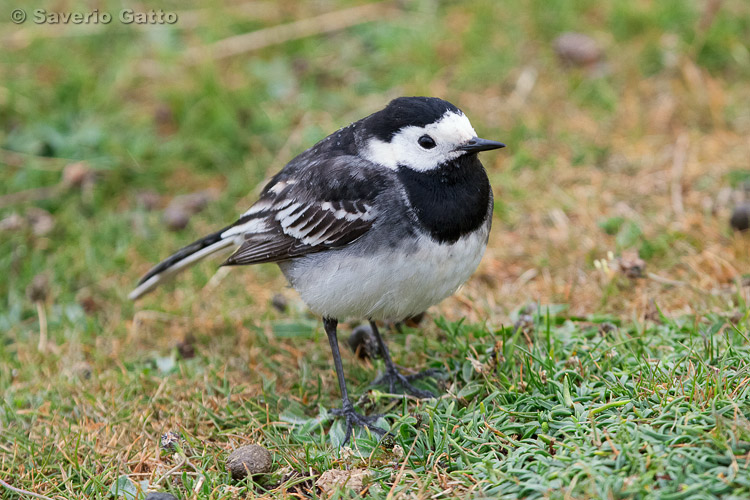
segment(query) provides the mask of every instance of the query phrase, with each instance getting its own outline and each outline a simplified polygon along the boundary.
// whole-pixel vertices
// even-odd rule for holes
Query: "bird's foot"
[[[388,386],[390,393],[396,393],[397,386],[400,390],[400,393],[408,394],[420,398],[432,398],[436,397],[433,392],[415,387],[411,382],[426,377],[432,377],[439,374],[440,370],[430,369],[411,375],[403,375],[394,368],[386,371],[377,378],[369,387],[383,385]]]
[[[383,416],[379,414],[366,416],[361,414],[356,411],[351,403],[345,403],[343,407],[334,409],[329,412],[336,417],[344,417],[346,420],[346,426],[345,437],[340,446],[346,445],[350,439],[355,425],[361,427],[367,428],[372,432],[380,436],[387,434],[386,430],[376,425],[376,421]]]

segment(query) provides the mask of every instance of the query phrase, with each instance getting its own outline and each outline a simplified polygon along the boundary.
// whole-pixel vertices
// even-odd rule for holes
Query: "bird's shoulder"
[[[391,170],[375,164],[360,156],[348,154],[334,154],[330,155],[314,155],[302,161],[295,159],[271,179],[262,190],[259,201],[266,199],[283,200],[290,197],[313,201],[373,201],[382,193],[393,188],[398,181],[397,175]]]

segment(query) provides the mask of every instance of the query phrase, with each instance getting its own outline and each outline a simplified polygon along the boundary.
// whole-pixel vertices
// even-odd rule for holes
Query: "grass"
[[[336,396],[325,356],[299,357],[300,384],[279,390],[273,376],[265,377],[261,387],[247,381],[249,370],[283,370],[275,361],[245,364],[235,359],[222,363],[202,355],[169,363],[160,357],[145,358],[93,376],[87,372],[67,374],[67,384],[13,385],[6,393],[3,415],[11,430],[14,462],[23,459],[28,482],[52,496],[106,498],[117,477],[153,481],[179,460],[158,450],[159,435],[171,429],[182,437],[181,450],[191,465],[163,484],[180,497],[192,489],[201,498],[226,498],[265,494],[314,494],[313,481],[327,469],[365,469],[372,473],[368,491],[373,497],[395,494],[462,496],[474,493],[511,498],[600,498],[614,494],[619,498],[670,498],[743,497],[749,493],[750,428],[746,413],[750,402],[750,350],[747,333],[719,315],[688,322],[662,318],[653,327],[622,327],[599,318],[592,320],[542,313],[527,316],[519,328],[494,329],[440,321],[430,336],[412,329],[396,337],[434,359],[429,366],[443,370],[445,395],[437,400],[407,402],[373,391],[359,403],[372,410],[384,411],[394,422],[394,437],[382,444],[360,431],[350,452],[344,453],[334,445],[344,436],[341,424],[328,428],[324,406],[335,405]],[[274,454],[276,471],[255,481],[231,482],[222,461],[227,450],[250,441],[260,442]],[[349,363],[349,374],[361,395],[369,371]],[[39,429],[39,422],[52,420],[64,436]],[[259,345],[265,358],[276,358],[273,346]]]
[[[745,195],[750,77],[748,6],[740,0],[725,0],[713,18],[701,2],[497,2],[477,0],[460,4],[406,1],[373,23],[275,45],[219,61],[185,62],[184,51],[239,34],[362,4],[358,2],[259,2],[244,11],[231,2],[161,2],[160,8],[179,11],[180,23],[143,29],[114,22],[106,27],[14,25],[1,18],[0,147],[0,385],[0,480],[52,498],[133,498],[139,485],[185,498],[218,498],[326,496],[315,484],[327,470],[369,471],[365,494],[371,497],[638,498],[744,498],[750,495],[748,237],[728,229],[729,211]],[[337,128],[379,108],[396,95],[444,96],[464,109],[480,135],[508,143],[508,149],[482,157],[494,186],[496,218],[487,254],[475,277],[454,297],[433,309],[421,325],[387,335],[399,365],[442,370],[443,379],[426,383],[444,394],[439,400],[403,400],[366,387],[381,365],[344,353],[347,379],[363,410],[385,413],[395,436],[382,444],[360,432],[351,451],[338,448],[344,429],[326,413],[338,404],[338,390],[322,328],[269,264],[214,277],[215,265],[207,262],[135,305],[125,295],[149,265],[247,209],[262,181],[299,152]],[[607,54],[601,74],[563,65],[555,57],[551,41],[568,29],[593,35]],[[259,442],[274,454],[274,471],[253,481],[232,481],[223,460],[234,447]],[[211,201],[182,231],[167,231],[161,213],[175,196],[206,190]],[[95,173],[84,185],[59,184],[76,161]],[[645,262],[641,277],[627,277],[620,265],[636,254]],[[30,286],[39,274],[48,278],[47,296],[32,301]],[[160,449],[160,437],[170,430],[180,435],[178,449]],[[289,303],[283,312],[270,306],[276,293]],[[98,7],[115,13],[123,6],[112,0]],[[49,342],[37,348],[44,321]],[[3,498],[22,498],[4,489]]]

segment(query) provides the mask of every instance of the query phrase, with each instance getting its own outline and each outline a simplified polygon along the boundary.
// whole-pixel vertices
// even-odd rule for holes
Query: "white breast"
[[[419,313],[453,294],[475,271],[485,250],[489,228],[487,224],[482,230],[462,238],[454,244],[439,244],[425,236],[396,248],[384,248],[379,254],[358,256],[346,249],[315,254],[279,265],[291,284],[315,313],[336,319],[353,318],[369,318],[379,320],[400,320]]]

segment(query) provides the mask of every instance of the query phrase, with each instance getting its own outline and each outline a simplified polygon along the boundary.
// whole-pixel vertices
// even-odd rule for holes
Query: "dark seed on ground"
[[[361,359],[375,359],[380,357],[380,352],[373,332],[369,324],[362,324],[353,329],[352,333],[348,339],[347,343],[351,350]]]
[[[272,463],[272,458],[270,452],[260,445],[249,445],[236,448],[227,458],[226,465],[234,480],[240,480],[246,477],[270,472]]]
[[[188,333],[183,339],[176,344],[177,350],[182,359],[190,359],[195,357],[195,339],[192,334]]]
[[[273,296],[271,303],[272,305],[277,311],[282,312],[282,313],[286,311],[288,306],[288,302],[285,296],[279,293],[278,293]]]
[[[737,206],[736,206],[732,213],[730,220],[730,225],[734,230],[743,231],[747,231],[750,227],[750,203],[743,203]]]
[[[145,500],[178,500],[177,497],[173,496],[172,494],[160,492],[153,492],[148,494],[145,498]]]

